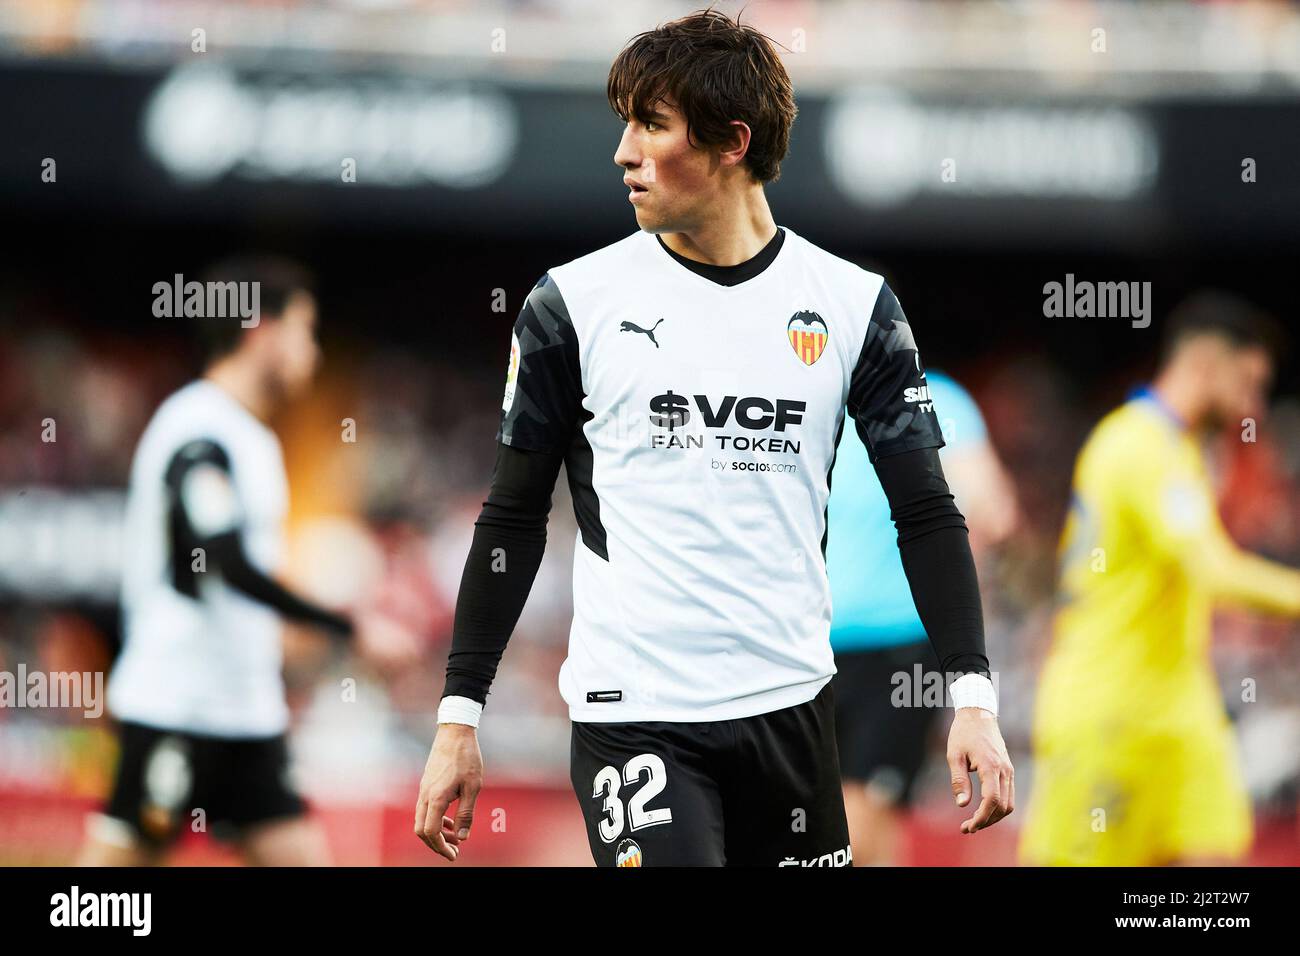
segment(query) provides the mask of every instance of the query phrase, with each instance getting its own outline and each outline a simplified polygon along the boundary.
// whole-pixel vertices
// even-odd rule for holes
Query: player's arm
[[[1300,571],[1239,549],[1225,534],[1218,541],[1218,547],[1212,547],[1204,567],[1204,580],[1220,600],[1267,613],[1300,617]]]
[[[543,557],[552,493],[563,456],[557,453],[517,449],[499,441],[490,491],[477,520],[457,599],[444,693],[438,712],[438,726],[417,803],[416,832],[431,849],[455,861],[460,840],[468,838],[483,771],[476,729],[503,652],[522,612]],[[448,805],[459,799],[455,822],[445,816]]]
[[[229,459],[221,446],[209,441],[195,441],[183,448],[172,461],[167,473],[167,483],[174,493],[179,519],[190,533],[185,536],[201,550],[206,570],[218,572],[226,584],[258,602],[268,605],[290,620],[317,626],[335,636],[350,637],[354,629],[351,620],[297,595],[254,565],[245,548],[242,535],[243,514],[230,473]],[[175,557],[184,563],[191,560],[191,554],[181,553]]]
[[[165,478],[175,497],[176,510],[173,519],[181,524],[182,538],[201,550],[207,571],[219,573],[226,585],[271,608],[290,621],[315,627],[339,641],[356,639],[360,651],[382,663],[403,663],[415,655],[414,640],[403,630],[372,615],[359,621],[331,610],[296,593],[257,566],[248,555],[243,536],[243,514],[231,475],[228,456],[218,443],[207,441],[195,441],[185,446],[172,460]],[[187,549],[173,557],[183,565],[175,573],[182,579],[191,556]]]
[[[990,441],[982,415],[973,398],[955,382],[950,381],[939,387],[931,386],[942,425],[945,444],[943,455],[945,476],[966,521],[970,534],[971,548],[978,559],[982,547],[996,546],[1010,537],[1019,519],[1017,498],[1011,481]]]
[[[543,557],[554,486],[578,422],[582,396],[576,336],[558,287],[547,275],[533,288],[515,324],[495,462],[489,494],[478,517],[457,600],[444,694],[438,710],[438,728],[422,780],[415,814],[415,833],[430,848],[453,862],[458,856],[460,842],[468,838],[483,772],[476,730],[502,655],[522,612]],[[458,802],[455,821],[445,814],[451,803]]]
[[[1146,470],[1146,477],[1129,472],[1124,487],[1132,502],[1131,513],[1142,526],[1153,551],[1176,561],[1190,580],[1218,600],[1268,613],[1300,617],[1300,571],[1252,554],[1238,547],[1222,525],[1211,488],[1201,475],[1188,472],[1171,463],[1171,458],[1150,449],[1135,449],[1129,460]]]
[[[936,447],[912,450],[876,460],[875,469],[890,505],[891,517],[898,532],[897,544],[916,608],[937,655],[944,676],[980,675],[984,680],[969,682],[953,693],[956,706],[979,706],[996,713],[985,646],[981,597],[966,523],[946,482]],[[965,690],[968,686],[980,689],[977,696]]]
[[[1014,809],[1014,772],[996,721],[997,704],[985,651],[981,600],[966,525],[945,480],[936,450],[944,444],[938,418],[929,395],[912,331],[893,292],[886,285],[880,291],[849,388],[848,407],[887,496],[898,535],[900,555],[919,616],[936,651],[944,675],[961,674],[949,687],[956,713],[949,737],[948,759],[956,805],[966,807],[971,799],[970,770],[980,773],[982,801],[974,815],[961,824],[962,832],[972,833],[1000,820]]]
[[[956,498],[960,500],[974,543],[973,547],[977,554],[981,546],[994,547],[1008,540],[1014,531],[1019,520],[1019,506],[1013,484],[996,451],[987,439],[944,458],[948,461],[947,473]]]
[[[443,701],[453,698],[475,704],[474,714],[481,713],[502,655],[524,607],[544,555],[552,494],[563,459],[563,454],[519,449],[499,441],[490,489],[479,516],[463,572],[455,610],[452,643],[448,659]]]
[[[346,615],[332,611],[298,595],[275,579],[253,565],[243,546],[241,533],[236,529],[208,538],[200,539],[210,561],[218,568],[227,584],[249,597],[274,609],[284,617],[292,622],[318,627],[332,636],[348,638],[354,635],[353,621]]]

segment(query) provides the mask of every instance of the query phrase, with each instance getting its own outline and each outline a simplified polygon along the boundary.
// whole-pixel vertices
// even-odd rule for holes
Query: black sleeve
[[[298,596],[252,564],[244,548],[237,507],[233,506],[228,511],[230,518],[221,522],[220,529],[202,533],[196,529],[206,525],[187,509],[183,492],[188,478],[198,477],[197,468],[215,469],[221,473],[214,488],[233,502],[233,491],[229,489],[231,467],[228,455],[220,445],[210,440],[196,440],[182,447],[170,462],[165,476],[170,502],[168,525],[172,563],[172,582],[178,591],[194,598],[199,597],[198,578],[191,559],[194,548],[202,549],[207,570],[219,573],[227,584],[248,596],[275,609],[289,620],[319,626],[334,636],[350,637],[353,629],[350,619]]]
[[[525,604],[543,556],[552,495],[563,458],[563,453],[525,451],[500,441],[488,496],[477,520],[458,595],[443,696],[463,696],[484,704],[502,655]]]
[[[350,619],[300,597],[254,566],[248,558],[238,531],[231,531],[203,540],[201,544],[207,552],[209,563],[217,566],[227,584],[254,599],[273,608],[288,619],[300,623],[318,626],[334,636],[351,637],[353,629]]]
[[[497,432],[498,448],[489,493],[477,520],[458,595],[443,696],[462,696],[484,703],[503,653],[524,606],[543,556],[553,488],[581,417],[582,390],[577,335],[557,284],[548,273],[533,286],[514,324],[500,424]]]
[[[873,463],[882,457],[920,448],[939,448],[944,444],[939,420],[934,410],[912,330],[893,292],[887,284],[881,286],[867,329],[859,358],[851,375],[846,406]]]
[[[577,336],[565,303],[557,285],[548,273],[540,279],[529,294],[514,325],[502,412],[497,440],[518,449],[562,454],[567,450],[581,412],[582,391]]]
[[[967,527],[944,478],[937,449],[925,447],[876,460],[875,469],[890,505],[892,518],[897,529],[900,554],[917,611],[939,659],[943,674],[976,672],[989,676],[989,662],[986,656],[981,602],[975,567],[969,544]]]

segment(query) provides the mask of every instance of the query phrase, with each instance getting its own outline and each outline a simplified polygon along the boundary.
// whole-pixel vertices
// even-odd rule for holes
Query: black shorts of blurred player
[[[113,789],[104,812],[91,817],[89,839],[81,861],[83,865],[143,865],[157,863],[186,830],[211,833],[214,838],[233,844],[249,863],[260,865],[326,865],[330,862],[323,832],[307,815],[307,807],[288,779],[289,764],[286,737],[238,738],[208,736],[124,722],[120,725],[120,756]]]
[[[833,693],[828,683],[811,702],[748,718],[702,722],[573,723],[571,742],[571,779],[582,810],[592,854],[597,866],[852,866],[834,739]]]
[[[903,861],[901,849],[903,822],[927,753],[927,744],[941,706],[918,706],[915,698],[928,684],[917,687],[917,675],[937,674],[939,663],[929,642],[922,633],[919,641],[879,648],[837,652],[835,677],[836,731],[846,807],[856,865],[895,865]],[[906,706],[898,706],[900,693]],[[907,675],[903,683],[896,675]]]

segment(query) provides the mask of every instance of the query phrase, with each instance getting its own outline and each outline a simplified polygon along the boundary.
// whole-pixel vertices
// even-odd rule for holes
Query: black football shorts
[[[168,845],[187,829],[208,830],[219,839],[238,837],[246,828],[274,820],[302,816],[307,809],[288,779],[289,761],[285,736],[251,739],[204,736],[124,722],[120,726],[120,758],[114,786],[105,814],[129,825],[145,843],[156,846]]]
[[[849,866],[851,857],[834,734],[832,687],[828,684],[808,703],[748,718],[705,722],[573,723],[571,743],[571,779],[584,816],[591,850],[597,866]]]

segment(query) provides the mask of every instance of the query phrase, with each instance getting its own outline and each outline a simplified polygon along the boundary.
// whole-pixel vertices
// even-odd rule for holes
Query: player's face
[[[269,343],[270,372],[280,393],[288,399],[299,394],[310,384],[321,359],[321,351],[316,338],[317,309],[314,297],[306,292],[297,292],[290,296],[279,319],[268,324],[268,330],[273,332]]]
[[[1239,425],[1243,418],[1257,416],[1265,408],[1273,371],[1270,355],[1265,349],[1257,347],[1225,347],[1219,354],[1213,389],[1215,397],[1212,413],[1220,424]]]
[[[689,231],[708,217],[710,204],[718,200],[722,185],[716,150],[694,146],[688,141],[686,120],[672,105],[660,101],[644,119],[629,117],[613,161],[623,169],[638,224],[642,230],[654,233]]]

